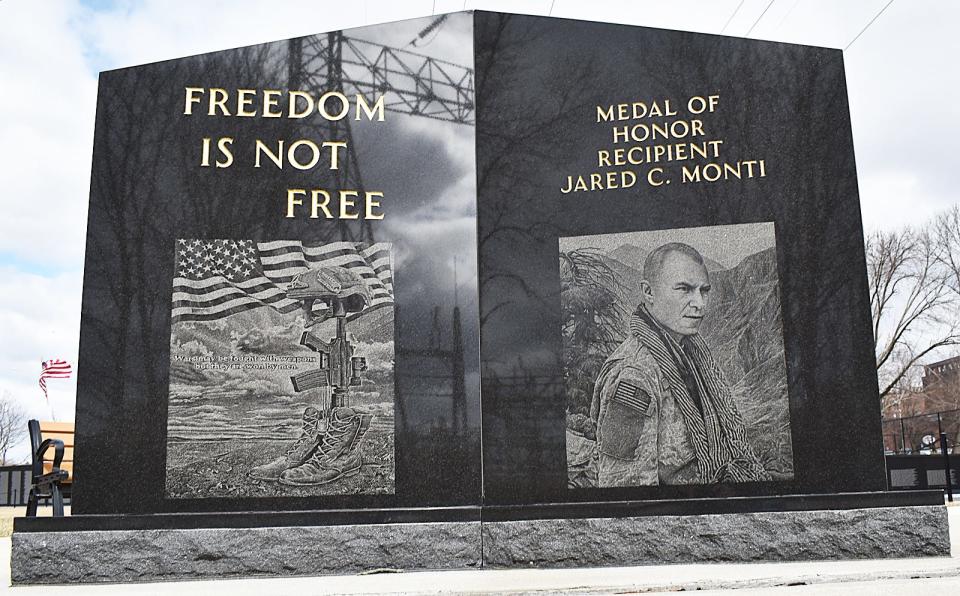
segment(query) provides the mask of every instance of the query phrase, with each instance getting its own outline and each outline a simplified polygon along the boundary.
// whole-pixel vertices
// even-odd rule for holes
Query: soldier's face
[[[711,286],[706,268],[685,254],[671,251],[665,258],[659,275],[652,282],[644,280],[642,289],[647,307],[651,315],[666,328],[680,335],[693,335],[699,331],[707,308]]]

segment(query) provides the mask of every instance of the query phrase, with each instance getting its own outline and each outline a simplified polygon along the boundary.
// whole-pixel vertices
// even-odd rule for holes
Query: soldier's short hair
[[[705,266],[702,255],[694,248],[684,243],[676,242],[670,242],[662,245],[651,251],[644,261],[643,272],[643,278],[652,284],[656,281],[660,274],[665,260],[668,255],[675,252],[684,254],[699,264]]]

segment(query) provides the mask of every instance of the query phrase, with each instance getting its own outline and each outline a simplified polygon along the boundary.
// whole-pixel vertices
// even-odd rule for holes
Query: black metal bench
[[[54,516],[59,517],[64,516],[64,487],[72,485],[72,476],[70,472],[72,465],[73,437],[73,423],[41,423],[34,419],[28,421],[32,455],[32,480],[26,515],[30,517],[36,516],[38,504],[41,498],[51,498]],[[65,463],[65,455],[69,455]]]

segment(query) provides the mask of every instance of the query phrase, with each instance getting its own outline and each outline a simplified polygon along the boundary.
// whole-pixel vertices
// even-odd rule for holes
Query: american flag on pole
[[[71,365],[65,361],[60,359],[53,359],[41,363],[42,369],[39,379],[39,386],[43,391],[46,399],[48,399],[47,386],[47,378],[69,378],[72,372]]]
[[[302,307],[302,301],[286,298],[286,286],[297,274],[322,267],[338,266],[350,269],[361,277],[369,289],[373,299],[366,311],[393,303],[393,289],[391,245],[387,243],[371,244],[340,242],[316,246],[305,245],[300,241],[277,241],[257,243],[251,240],[203,239],[178,239],[176,249],[176,266],[173,286],[172,321],[211,321],[259,307],[270,307],[282,313],[290,313]]]

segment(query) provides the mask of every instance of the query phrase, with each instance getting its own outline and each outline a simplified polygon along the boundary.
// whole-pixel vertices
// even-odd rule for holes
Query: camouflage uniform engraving
[[[606,361],[599,374],[596,384],[591,414],[597,421],[597,437],[599,456],[598,485],[602,487],[625,486],[643,486],[698,483],[695,450],[689,439],[687,429],[667,383],[662,377],[655,359],[636,336],[630,335]],[[631,399],[624,399],[627,394],[644,395]]]

